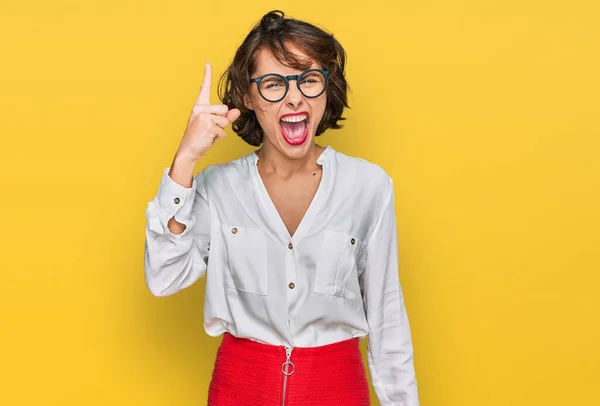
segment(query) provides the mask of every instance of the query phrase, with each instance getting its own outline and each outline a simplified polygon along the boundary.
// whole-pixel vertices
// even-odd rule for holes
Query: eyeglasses
[[[264,100],[271,102],[277,102],[282,100],[288,92],[290,80],[295,80],[299,90],[306,98],[315,98],[321,95],[325,91],[330,71],[322,69],[310,69],[298,75],[293,75],[285,76],[274,73],[266,74],[256,78],[251,79],[250,82],[256,83],[259,93]]]

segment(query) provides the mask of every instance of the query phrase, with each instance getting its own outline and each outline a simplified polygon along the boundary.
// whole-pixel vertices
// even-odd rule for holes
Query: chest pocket
[[[259,228],[236,226],[229,226],[223,225],[221,226],[227,252],[226,255],[231,278],[225,277],[225,286],[236,289],[243,292],[261,295],[267,295],[267,255],[266,238],[263,230]]]
[[[350,300],[355,299],[360,293],[360,288],[358,280],[358,275],[364,261],[364,244],[357,238],[351,235],[345,233],[329,230],[325,230],[317,262],[314,288],[314,292],[329,295],[343,297]]]

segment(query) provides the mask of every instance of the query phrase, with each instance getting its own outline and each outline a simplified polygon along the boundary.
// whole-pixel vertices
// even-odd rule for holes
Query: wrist
[[[173,165],[177,164],[186,166],[195,166],[196,162],[197,162],[197,158],[191,156],[183,151],[179,150],[178,149],[174,156]]]
[[[170,178],[179,184],[187,188],[191,187],[193,183],[193,172],[196,164],[196,160],[189,157],[185,155],[176,154],[168,174]]]

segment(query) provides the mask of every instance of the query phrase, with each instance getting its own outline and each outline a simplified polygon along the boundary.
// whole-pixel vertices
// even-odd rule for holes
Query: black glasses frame
[[[310,69],[305,71],[298,75],[291,75],[285,76],[275,73],[270,73],[263,75],[259,77],[250,79],[250,83],[256,83],[258,92],[263,99],[269,102],[278,102],[284,99],[288,92],[289,88],[289,80],[296,80],[296,84],[298,89],[305,97],[310,98],[314,98],[318,97],[325,92],[328,82],[329,71],[324,69]],[[285,82],[286,88],[284,93],[282,97],[276,100],[270,100],[265,97],[262,93],[260,89],[260,84],[263,79],[269,76],[276,76],[280,78]],[[304,75],[315,71],[322,73],[325,79],[323,90],[318,94],[314,96],[309,96],[304,93],[300,87],[300,83]]]

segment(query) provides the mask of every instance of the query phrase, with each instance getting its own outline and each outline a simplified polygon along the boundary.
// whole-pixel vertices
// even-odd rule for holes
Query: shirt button
[[[290,249],[293,249],[293,246],[291,242],[288,244],[288,248]]]
[[[353,237],[350,242],[351,242],[352,245],[354,245],[356,241]]]
[[[175,204],[179,204],[180,200],[179,198],[175,198],[174,201]]]
[[[289,286],[290,289],[294,289],[295,288],[295,284],[294,283],[290,283]]]
[[[234,229],[233,227],[231,231],[233,234],[237,234],[238,230],[238,229],[234,227]]]

